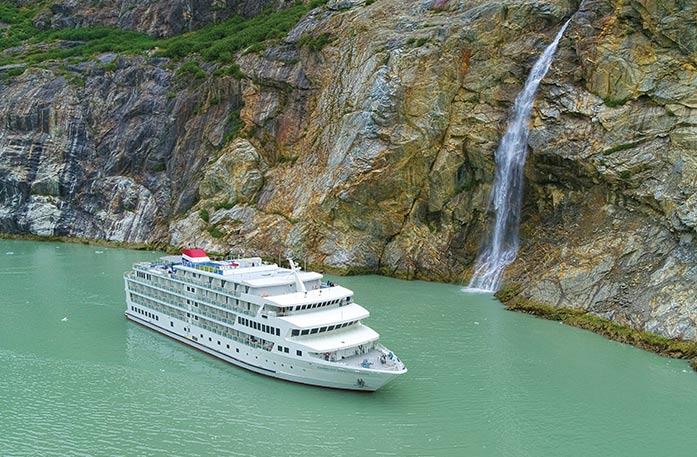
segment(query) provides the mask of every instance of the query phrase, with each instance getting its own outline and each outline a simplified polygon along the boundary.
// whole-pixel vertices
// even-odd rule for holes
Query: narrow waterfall
[[[551,63],[559,41],[570,21],[570,18],[558,32],[554,40],[546,49],[534,65],[521,92],[516,97],[507,130],[495,154],[495,179],[490,198],[495,214],[495,220],[492,232],[483,245],[477,260],[474,273],[467,287],[487,291],[495,291],[499,288],[503,270],[515,259],[519,245],[519,227],[522,202],[524,164],[526,159],[530,117],[536,91]]]

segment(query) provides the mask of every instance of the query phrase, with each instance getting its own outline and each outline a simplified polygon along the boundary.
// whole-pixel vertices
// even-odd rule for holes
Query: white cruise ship
[[[164,257],[155,263],[137,263],[124,276],[127,301],[126,318],[228,362],[258,373],[300,383],[342,389],[374,391],[407,371],[400,359],[378,342],[379,334],[361,322],[370,315],[367,310],[352,300],[352,290],[322,280],[322,274],[302,271],[289,259],[290,269],[263,262],[259,257],[219,261],[211,261],[202,249],[184,250],[182,255]]]

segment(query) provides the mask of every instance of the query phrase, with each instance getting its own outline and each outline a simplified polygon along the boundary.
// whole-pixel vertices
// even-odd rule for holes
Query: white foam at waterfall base
[[[495,180],[490,199],[495,215],[493,229],[484,243],[477,260],[474,273],[467,288],[493,292],[499,289],[504,269],[515,259],[519,246],[519,226],[523,187],[523,172],[527,151],[530,116],[536,91],[542,79],[545,75],[553,59],[558,43],[570,21],[570,18],[558,32],[554,40],[545,50],[533,67],[521,92],[516,97],[507,130],[495,153]]]

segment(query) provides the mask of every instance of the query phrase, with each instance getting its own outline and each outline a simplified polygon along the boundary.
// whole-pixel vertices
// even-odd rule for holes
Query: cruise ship
[[[407,371],[402,361],[391,351],[379,343],[379,334],[361,322],[370,315],[367,310],[353,301],[353,291],[330,282],[324,282],[322,274],[304,271],[289,258],[289,268],[266,262],[257,257],[212,261],[202,249],[184,249],[181,256],[166,256],[155,262],[134,263],[133,269],[124,274],[128,319],[230,363],[255,372],[289,381],[332,388],[366,391],[375,391]]]

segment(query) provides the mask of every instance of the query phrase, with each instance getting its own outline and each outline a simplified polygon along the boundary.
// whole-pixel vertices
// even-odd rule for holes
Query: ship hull
[[[320,361],[314,362],[292,358],[256,347],[247,346],[233,339],[227,338],[186,322],[149,310],[147,317],[131,311],[133,306],[128,299],[128,310],[125,314],[126,318],[145,327],[233,365],[263,375],[287,381],[316,386],[339,389],[371,392],[379,389],[407,370],[394,371],[354,368]]]

